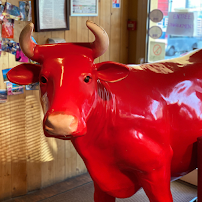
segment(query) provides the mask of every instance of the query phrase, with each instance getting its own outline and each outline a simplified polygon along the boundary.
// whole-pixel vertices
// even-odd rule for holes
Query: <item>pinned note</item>
[[[152,41],[150,43],[150,50],[149,61],[157,61],[165,59],[165,43],[160,42],[156,42]]]
[[[192,12],[171,12],[169,13],[167,29],[166,33],[172,35],[189,36],[193,36],[194,32],[194,13]]]

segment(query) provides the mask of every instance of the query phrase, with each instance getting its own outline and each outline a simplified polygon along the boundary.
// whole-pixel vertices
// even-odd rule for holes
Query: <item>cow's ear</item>
[[[121,80],[127,77],[129,73],[129,69],[126,65],[118,63],[112,62],[104,62],[96,64],[97,75],[99,79],[108,82],[116,82]]]
[[[7,73],[7,77],[10,82],[15,83],[21,85],[26,85],[40,81],[39,80],[39,75],[41,70],[41,66],[39,65],[27,63],[23,63],[13,68]]]

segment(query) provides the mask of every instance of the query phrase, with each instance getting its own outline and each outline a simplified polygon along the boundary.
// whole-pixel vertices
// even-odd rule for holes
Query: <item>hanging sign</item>
[[[156,23],[161,21],[163,18],[163,12],[162,11],[158,9],[155,9],[151,11],[149,15],[149,17],[151,21]]]
[[[189,36],[193,36],[194,32],[194,13],[192,12],[171,12],[169,13],[167,29],[166,33],[172,35]]]
[[[152,26],[149,30],[149,36],[154,39],[157,39],[161,37],[162,33],[162,29],[160,27],[156,26]]]

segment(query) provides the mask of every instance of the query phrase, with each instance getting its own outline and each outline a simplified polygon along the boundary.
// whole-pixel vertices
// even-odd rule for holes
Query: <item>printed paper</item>
[[[8,19],[4,18],[3,20],[2,27],[2,38],[13,38],[14,36],[14,20],[12,19]]]
[[[6,83],[7,89],[7,95],[14,95],[23,94],[24,93],[24,89],[23,86],[22,86],[9,82]]]
[[[21,20],[24,21],[32,21],[32,17],[31,12],[32,8],[31,10],[31,1],[19,1],[19,7],[21,15]]]
[[[7,100],[7,91],[4,89],[0,89],[0,103],[5,103]]]
[[[120,8],[120,0],[113,0],[112,3],[112,7],[115,8]]]
[[[160,42],[156,42],[152,41],[150,43],[150,50],[149,61],[157,61],[165,59],[165,43]]]
[[[7,68],[9,69],[3,69],[2,71],[4,83],[6,82],[10,82],[9,81],[6,74],[7,74],[10,69],[11,71],[11,68]]]
[[[19,7],[18,7],[7,2],[5,4],[5,8],[3,14],[7,19],[11,19],[20,20],[21,18],[20,10]]]
[[[11,40],[10,40],[7,38],[3,38],[2,43],[2,51],[8,52],[12,54],[16,55],[17,47],[17,43],[15,41]]]
[[[62,28],[66,28],[66,19],[65,12],[64,12],[66,8],[65,9],[65,4],[64,0],[56,0],[58,1],[52,0],[39,0],[40,7],[39,8],[39,17],[40,21],[39,24],[41,29]]]
[[[172,35],[189,36],[193,36],[194,32],[194,13],[192,12],[170,12],[169,15],[167,29],[166,33]]]
[[[29,85],[26,85],[25,88],[27,90],[39,90],[39,82],[35,83]]]
[[[16,61],[21,62],[27,62],[25,63],[29,62],[29,58],[25,56],[25,55],[22,51],[18,42],[17,44],[16,57]]]

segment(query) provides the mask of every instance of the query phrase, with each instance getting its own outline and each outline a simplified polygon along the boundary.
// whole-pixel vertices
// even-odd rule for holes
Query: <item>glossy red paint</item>
[[[174,180],[184,175],[197,167],[196,155],[197,151],[196,145],[197,137],[202,136],[202,50],[198,50],[180,58],[132,67],[112,62],[105,62],[97,64],[93,62],[95,57],[90,44],[81,44],[70,43],[66,44],[43,45],[35,47],[34,53],[41,64],[41,71],[26,64],[22,64],[9,71],[7,75],[10,81],[19,84],[28,84],[39,79],[42,99],[47,109],[44,119],[44,132],[47,137],[53,137],[66,140],[70,139],[83,160],[94,182],[95,189],[94,202],[114,202],[116,198],[124,198],[133,196],[142,186],[151,202],[173,202],[170,190],[170,180]]]

